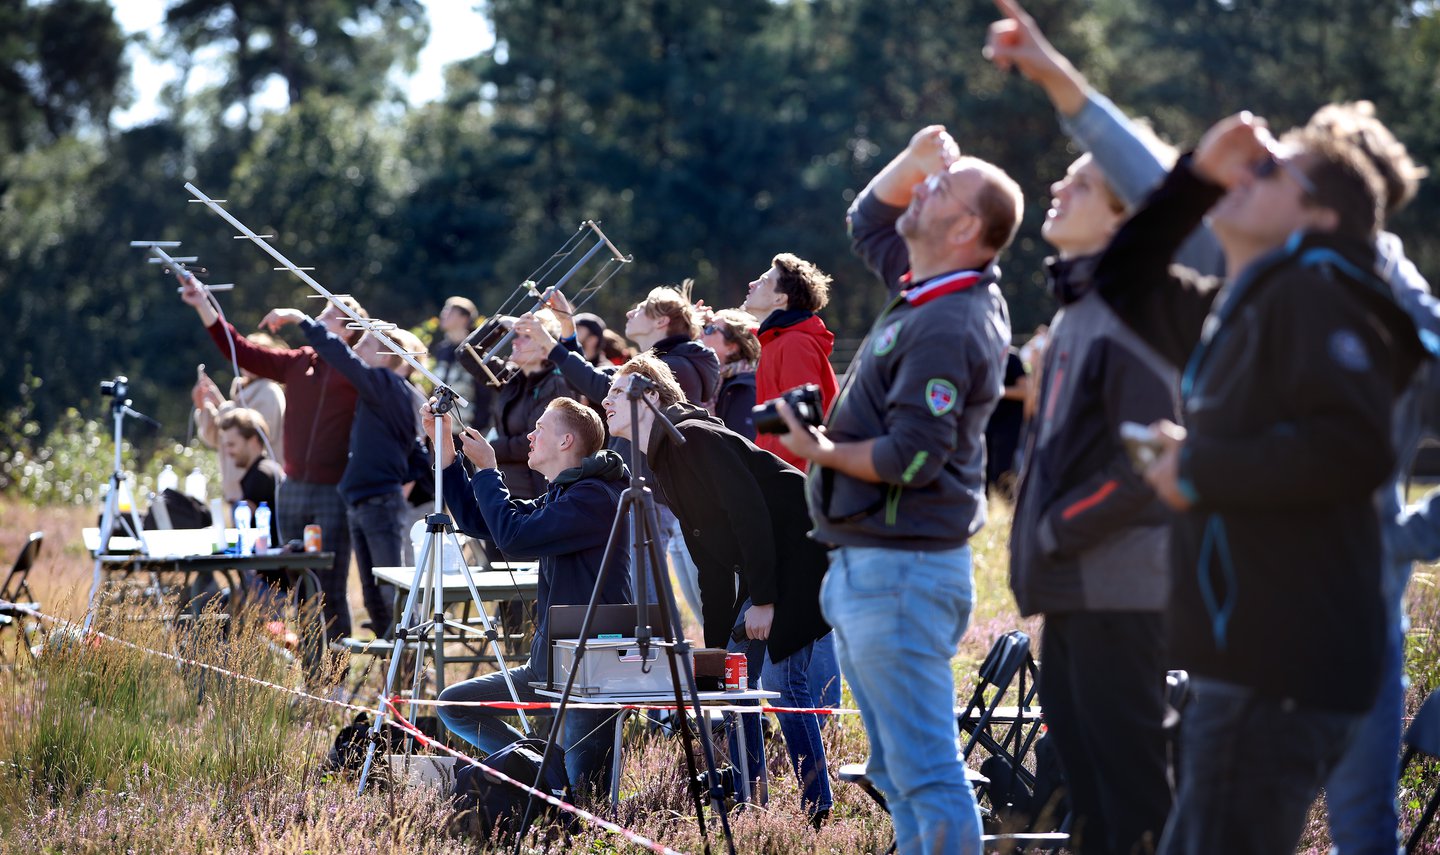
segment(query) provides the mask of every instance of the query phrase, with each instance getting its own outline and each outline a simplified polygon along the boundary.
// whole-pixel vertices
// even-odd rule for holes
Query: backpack
[[[484,768],[468,763],[457,767],[452,795],[454,811],[450,820],[450,828],[486,841],[496,835],[511,836],[524,834],[529,828],[520,826],[529,804],[530,824],[544,818],[553,818],[557,811],[553,806],[507,782],[489,776]],[[520,739],[490,754],[483,761],[486,765],[526,785],[533,785],[540,767],[546,743],[539,739]],[[562,751],[552,753],[541,789],[561,799],[570,799]]]

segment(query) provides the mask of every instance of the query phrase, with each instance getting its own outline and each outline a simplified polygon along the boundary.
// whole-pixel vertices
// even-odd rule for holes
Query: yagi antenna
[[[149,249],[154,256],[146,260],[148,263],[165,265],[170,271],[177,272],[181,271],[190,272],[187,265],[198,261],[198,256],[173,256],[166,252],[165,248],[175,248],[182,244],[178,241],[158,241],[137,240],[129,242],[131,247],[141,247]],[[205,285],[208,290],[230,290],[234,288],[233,283]],[[177,292],[183,292],[183,288],[177,288]]]
[[[497,311],[461,343],[460,348],[475,360],[489,377],[489,384],[497,386],[503,383],[488,367],[487,360],[514,338],[513,329],[505,329],[501,319],[507,316],[517,316],[527,311],[534,313],[544,307],[554,294],[584,271],[602,250],[608,250],[605,259],[573,294],[570,301],[573,309],[577,311],[620,271],[621,267],[633,261],[633,257],[624,255],[605,234],[596,220],[585,220],[564,244],[513,290]]]
[[[272,235],[257,234],[220,205],[227,200],[210,198],[192,183],[186,182],[185,189],[195,198],[189,201],[202,203],[241,233],[235,239],[248,239],[283,266],[274,269],[278,271],[289,271],[302,280],[317,292],[316,296],[325,299],[352,320],[347,326],[352,329],[361,329],[374,336],[390,350],[429,380],[436,389],[445,389],[461,407],[469,407],[469,402],[434,374],[408,350],[383,333],[383,329],[396,329],[394,324],[378,324],[356,313],[339,298],[350,296],[331,292],[308,273],[315,268],[297,266],[271,244]]]

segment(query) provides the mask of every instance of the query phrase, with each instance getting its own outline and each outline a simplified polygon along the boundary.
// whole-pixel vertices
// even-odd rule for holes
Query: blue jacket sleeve
[[[849,209],[847,222],[853,250],[881,280],[892,294],[900,292],[900,277],[910,269],[910,263],[907,248],[895,229],[895,222],[905,210],[884,203],[867,192],[862,192]]]
[[[555,345],[548,355],[549,361],[556,366],[562,376],[575,391],[594,402],[602,401],[608,393],[612,375],[593,366],[578,353],[568,349],[563,342]]]
[[[512,499],[497,470],[481,470],[471,480],[474,496],[495,544],[506,554],[533,557],[571,553],[606,545],[617,502],[601,484],[581,481],[557,494],[547,494],[544,498],[532,501]]]
[[[442,488],[446,505],[454,518],[456,526],[463,534],[488,540],[492,538],[473,491],[470,478],[466,473],[458,453],[451,465],[442,471]]]
[[[353,385],[361,399],[380,410],[387,404],[384,374],[394,374],[387,369],[369,366],[361,360],[343,340],[329,331],[321,324],[308,318],[300,323],[301,329],[318,354],[330,365],[335,368]]]
[[[1074,141],[1091,154],[1115,194],[1127,208],[1134,210],[1161,181],[1169,170],[1136,124],[1105,96],[1092,90],[1081,110],[1073,116],[1060,115],[1061,126]],[[1220,275],[1224,270],[1223,253],[1213,233],[1203,223],[1191,233],[1175,252],[1174,261],[1203,275]]]

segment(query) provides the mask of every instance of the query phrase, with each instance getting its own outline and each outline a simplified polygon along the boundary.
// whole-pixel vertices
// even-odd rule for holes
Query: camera
[[[784,399],[803,423],[816,428],[822,424],[824,415],[820,387],[815,384],[806,384],[784,392],[779,398],[753,408],[752,413],[757,432],[768,434],[785,434],[789,432],[789,427],[777,411],[776,401]]]
[[[122,375],[111,380],[101,381],[100,388],[102,395],[114,397],[118,399],[125,399],[128,395],[128,378]]]

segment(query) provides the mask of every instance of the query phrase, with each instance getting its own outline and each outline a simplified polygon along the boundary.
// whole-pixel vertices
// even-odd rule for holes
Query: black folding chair
[[[1400,773],[1402,781],[1411,762],[1424,755],[1432,760],[1440,760],[1440,690],[1434,690],[1424,701],[1406,731],[1402,740],[1403,748]],[[1421,816],[1406,842],[1405,853],[1414,852],[1440,807],[1440,785],[1430,784],[1437,787],[1427,800]],[[1433,774],[1424,779],[1430,782],[1434,781]]]
[[[1024,760],[1039,733],[1041,718],[1038,696],[1039,670],[1030,652],[1030,639],[1024,631],[1014,630],[998,638],[979,669],[979,680],[966,706],[957,711],[957,722],[962,733],[969,734],[963,749],[963,757],[968,759],[978,744],[990,755],[1005,758],[1027,786],[1033,789],[1035,782],[1034,772],[1025,767]],[[1013,698],[1012,705],[1003,704],[1009,698]]]
[[[29,615],[17,607],[22,606],[39,610],[40,605],[35,599],[28,582],[28,577],[40,552],[43,542],[43,532],[32,532],[0,589],[0,632],[11,626],[16,626],[20,636],[21,645],[34,657],[29,644],[26,620]]]

